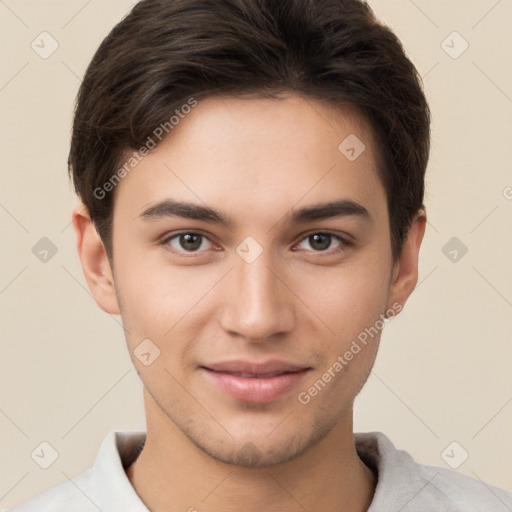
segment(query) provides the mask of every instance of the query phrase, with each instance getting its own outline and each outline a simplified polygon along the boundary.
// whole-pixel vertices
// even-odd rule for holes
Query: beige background
[[[433,148],[427,178],[428,229],[421,255],[420,282],[404,312],[386,328],[374,372],[356,402],[355,431],[381,430],[422,463],[448,467],[441,454],[455,440],[458,444],[448,449],[450,463],[459,462],[464,450],[470,455],[457,471],[512,490],[512,264],[512,154],[512,69],[510,65],[512,1],[375,0],[370,2],[379,16],[395,30],[423,76],[433,115]],[[69,214],[76,200],[67,178],[66,163],[74,98],[84,70],[103,37],[125,14],[133,2],[121,0],[0,0],[1,68],[0,74],[1,156],[0,218],[2,229],[2,259],[0,279],[1,331],[0,462],[0,507],[6,508],[91,466],[103,437],[111,430],[145,429],[140,384],[126,351],[120,319],[99,311],[87,288],[76,252]],[[45,471],[29,455],[45,440],[58,451],[57,461]],[[30,46],[46,30],[60,45],[48,59],[41,58]],[[33,246],[43,237],[49,238],[59,251],[44,264],[32,253]],[[469,249],[453,263],[454,247],[442,248],[454,236]],[[470,47],[456,59],[447,54],[462,50],[464,42],[450,33],[458,31]]]

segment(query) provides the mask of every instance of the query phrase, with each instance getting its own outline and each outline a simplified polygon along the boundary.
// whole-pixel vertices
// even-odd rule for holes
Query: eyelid
[[[344,232],[340,232],[335,230],[325,229],[315,229],[306,232],[300,235],[299,242],[315,234],[323,234],[330,235],[337,238],[342,240],[347,243],[355,240],[353,236],[348,233]]]

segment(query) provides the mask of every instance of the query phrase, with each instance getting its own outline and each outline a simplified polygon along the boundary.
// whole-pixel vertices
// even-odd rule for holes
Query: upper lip
[[[218,372],[232,373],[236,374],[261,375],[278,375],[287,372],[295,372],[311,368],[310,367],[299,364],[276,360],[272,360],[261,362],[256,362],[241,360],[232,360],[213,363],[207,365],[203,365],[204,368]]]

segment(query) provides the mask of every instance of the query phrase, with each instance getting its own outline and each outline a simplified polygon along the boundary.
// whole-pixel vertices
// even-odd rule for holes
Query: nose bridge
[[[253,242],[248,241],[248,245],[240,244],[233,270],[230,274],[230,289],[224,305],[223,324],[225,329],[239,334],[253,340],[265,338],[292,328],[294,316],[292,298],[279,278],[271,249],[258,248]]]

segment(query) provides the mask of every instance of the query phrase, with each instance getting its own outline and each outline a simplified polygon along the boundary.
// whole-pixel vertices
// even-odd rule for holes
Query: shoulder
[[[21,503],[5,512],[98,512],[98,510],[117,512],[148,512],[146,508],[139,498],[128,479],[124,470],[136,456],[141,445],[145,438],[145,433],[136,431],[129,432],[112,432],[105,437],[97,454],[93,467],[73,478],[52,487]]]
[[[419,475],[428,480],[428,490],[425,494],[424,500],[426,505],[441,503],[446,503],[446,510],[455,511],[474,512],[510,512],[512,508],[512,492],[491,485],[483,481],[446,468],[418,464],[417,470]]]
[[[401,512],[430,512],[434,510],[438,512],[510,512],[512,508],[512,493],[490,485],[480,480],[446,468],[420,464],[415,461],[408,452],[396,448],[388,437],[381,432],[354,433],[357,453],[364,462],[378,472],[378,480],[373,502],[368,512],[381,512],[381,510],[401,510]]]

